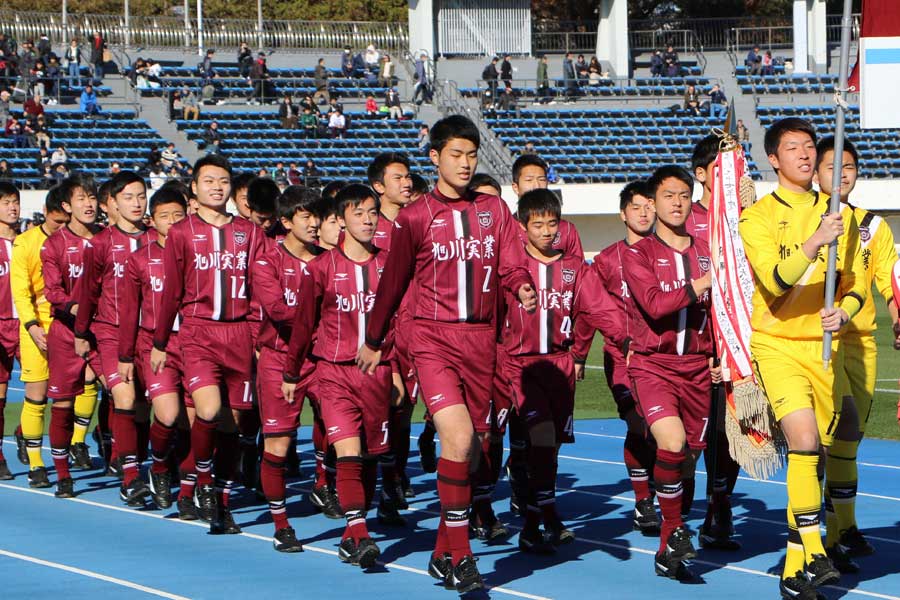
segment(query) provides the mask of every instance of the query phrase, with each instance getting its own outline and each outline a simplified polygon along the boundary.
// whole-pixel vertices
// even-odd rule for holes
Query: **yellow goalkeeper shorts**
[[[49,378],[49,373],[47,353],[39,349],[31,336],[23,326],[20,326],[19,339],[20,362],[22,370],[21,381],[26,383],[47,381]]]
[[[840,342],[843,349],[844,372],[848,380],[851,394],[854,399],[859,417],[860,432],[864,433],[870,414],[876,383],[877,344],[874,335],[842,336]]]

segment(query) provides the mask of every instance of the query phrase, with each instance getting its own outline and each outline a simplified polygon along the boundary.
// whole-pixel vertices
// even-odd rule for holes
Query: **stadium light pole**
[[[829,213],[840,212],[841,186],[844,142],[845,138],[845,125],[846,95],[848,84],[849,51],[852,23],[852,0],[844,0],[841,30],[841,38],[839,72],[839,83],[835,100],[835,127],[833,159],[832,194],[830,200]],[[828,251],[824,305],[826,309],[834,307],[836,280],[837,239],[829,245]],[[832,332],[823,332],[823,367],[828,370],[832,352]]]
[[[68,18],[67,9],[67,0],[62,0],[62,9],[61,22],[63,34],[62,37],[63,37],[62,42],[65,43],[68,37],[67,26],[67,16]]]
[[[190,44],[191,31],[190,18],[190,9],[189,0],[184,0],[183,19],[184,17],[184,46],[186,50]]]
[[[129,0],[124,0],[124,13],[125,35],[125,45],[128,49],[131,45],[131,38],[130,15],[130,4]]]
[[[260,51],[263,46],[263,21],[262,4],[262,0],[257,0],[257,47]]]
[[[197,16],[198,24],[197,22],[198,54],[200,56],[202,56],[204,51],[203,44],[203,11],[202,4],[203,0],[197,0]]]

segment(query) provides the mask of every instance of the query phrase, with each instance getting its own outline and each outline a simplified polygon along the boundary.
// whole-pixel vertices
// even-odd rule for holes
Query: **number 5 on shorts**
[[[383,421],[381,429],[384,435],[381,445],[385,447],[388,443],[389,437],[389,421]]]

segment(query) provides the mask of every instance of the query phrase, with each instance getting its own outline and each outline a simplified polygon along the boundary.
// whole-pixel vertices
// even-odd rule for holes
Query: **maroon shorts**
[[[251,336],[251,327],[248,321],[224,322],[197,319],[184,321],[179,332],[187,391],[192,394],[198,389],[209,386],[215,386],[225,390],[222,400],[223,404],[238,410],[253,410],[251,387],[254,351]]]
[[[47,338],[49,375],[48,390],[48,397],[56,399],[64,399],[73,398],[84,391],[86,368],[89,364],[94,373],[102,373],[99,357],[96,351],[96,341],[91,334],[89,338],[91,349],[87,361],[75,354],[74,343],[74,334],[72,330],[55,318],[51,323]]]
[[[620,349],[613,344],[605,344],[603,349],[604,363],[604,372],[606,380],[618,410],[619,418],[623,418],[637,407],[631,389],[631,382],[628,375],[625,356]]]
[[[18,319],[2,319],[0,322],[0,383],[9,383],[14,365],[14,360],[18,357],[19,341],[19,329],[20,327]]]
[[[153,333],[140,328],[136,344],[135,369],[139,378],[146,388],[148,398],[151,402],[156,398],[168,394],[175,394],[184,395],[186,402],[189,397],[184,391],[183,381],[184,377],[180,341],[177,333],[171,334],[167,347],[165,368],[159,373],[153,373],[150,364],[150,356],[152,348]]]
[[[493,379],[491,407],[491,431],[502,436],[505,433],[510,412],[513,408],[512,393],[505,366],[510,359],[502,345],[497,345],[497,361]]]
[[[252,346],[255,350],[256,349],[259,336],[262,326],[262,321],[254,320],[248,320],[248,322],[251,334]]]
[[[655,354],[648,355],[634,354],[630,360],[628,371],[639,412],[650,428],[656,421],[666,417],[677,417],[682,421],[689,448],[695,449],[705,449],[711,400],[711,379],[708,358],[701,355],[677,355]]]
[[[496,361],[496,328],[489,324],[454,324],[425,320],[416,320],[411,341],[411,355],[419,381],[419,385],[427,408],[433,416],[448,406],[463,405],[467,407],[475,432],[487,432],[491,430],[491,399]]]
[[[416,405],[419,387],[414,366],[409,353],[409,340],[413,323],[412,321],[407,321],[405,326],[396,328],[393,340],[390,360],[393,372],[400,375],[406,390],[408,401]]]
[[[363,374],[354,364],[337,364],[319,359],[316,364],[316,376],[320,408],[330,444],[349,438],[360,437],[363,449],[370,454],[382,454],[390,449],[389,427],[391,396],[391,369],[389,364],[378,365],[374,375]]]
[[[294,403],[288,403],[282,393],[282,377],[287,354],[264,346],[259,351],[256,376],[257,395],[263,434],[268,435],[288,434],[298,428],[304,397],[314,395],[315,364],[307,359],[301,368],[300,381],[297,386]]]
[[[555,426],[557,443],[574,443],[573,417],[575,400],[575,377],[573,356],[568,352],[534,356],[508,356],[503,365],[511,390],[513,403],[519,416],[529,428],[540,423],[553,422]]]
[[[112,324],[95,321],[91,326],[91,332],[96,339],[100,365],[101,369],[100,373],[105,379],[107,389],[111,390],[122,381],[118,371],[118,327]]]

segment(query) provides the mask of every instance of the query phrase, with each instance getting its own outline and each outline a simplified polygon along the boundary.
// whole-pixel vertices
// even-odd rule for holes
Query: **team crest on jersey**
[[[242,231],[234,231],[234,238],[235,244],[239,246],[243,245],[247,242],[246,232]]]
[[[562,281],[567,284],[571,284],[574,283],[576,274],[575,270],[571,269],[562,269],[561,273],[562,275]]]
[[[383,267],[378,267],[377,269],[377,273],[379,276],[379,278],[382,274],[384,269]]]
[[[860,240],[863,242],[868,242],[871,238],[871,234],[870,230],[868,226],[860,226],[859,228]]]
[[[493,224],[492,211],[481,211],[477,213],[478,221],[479,225],[483,228],[490,228]]]
[[[710,258],[706,256],[698,256],[698,261],[701,271],[706,272],[710,271]]]
[[[552,243],[552,246],[557,246],[560,244],[561,240],[561,231],[558,230],[556,235]]]

